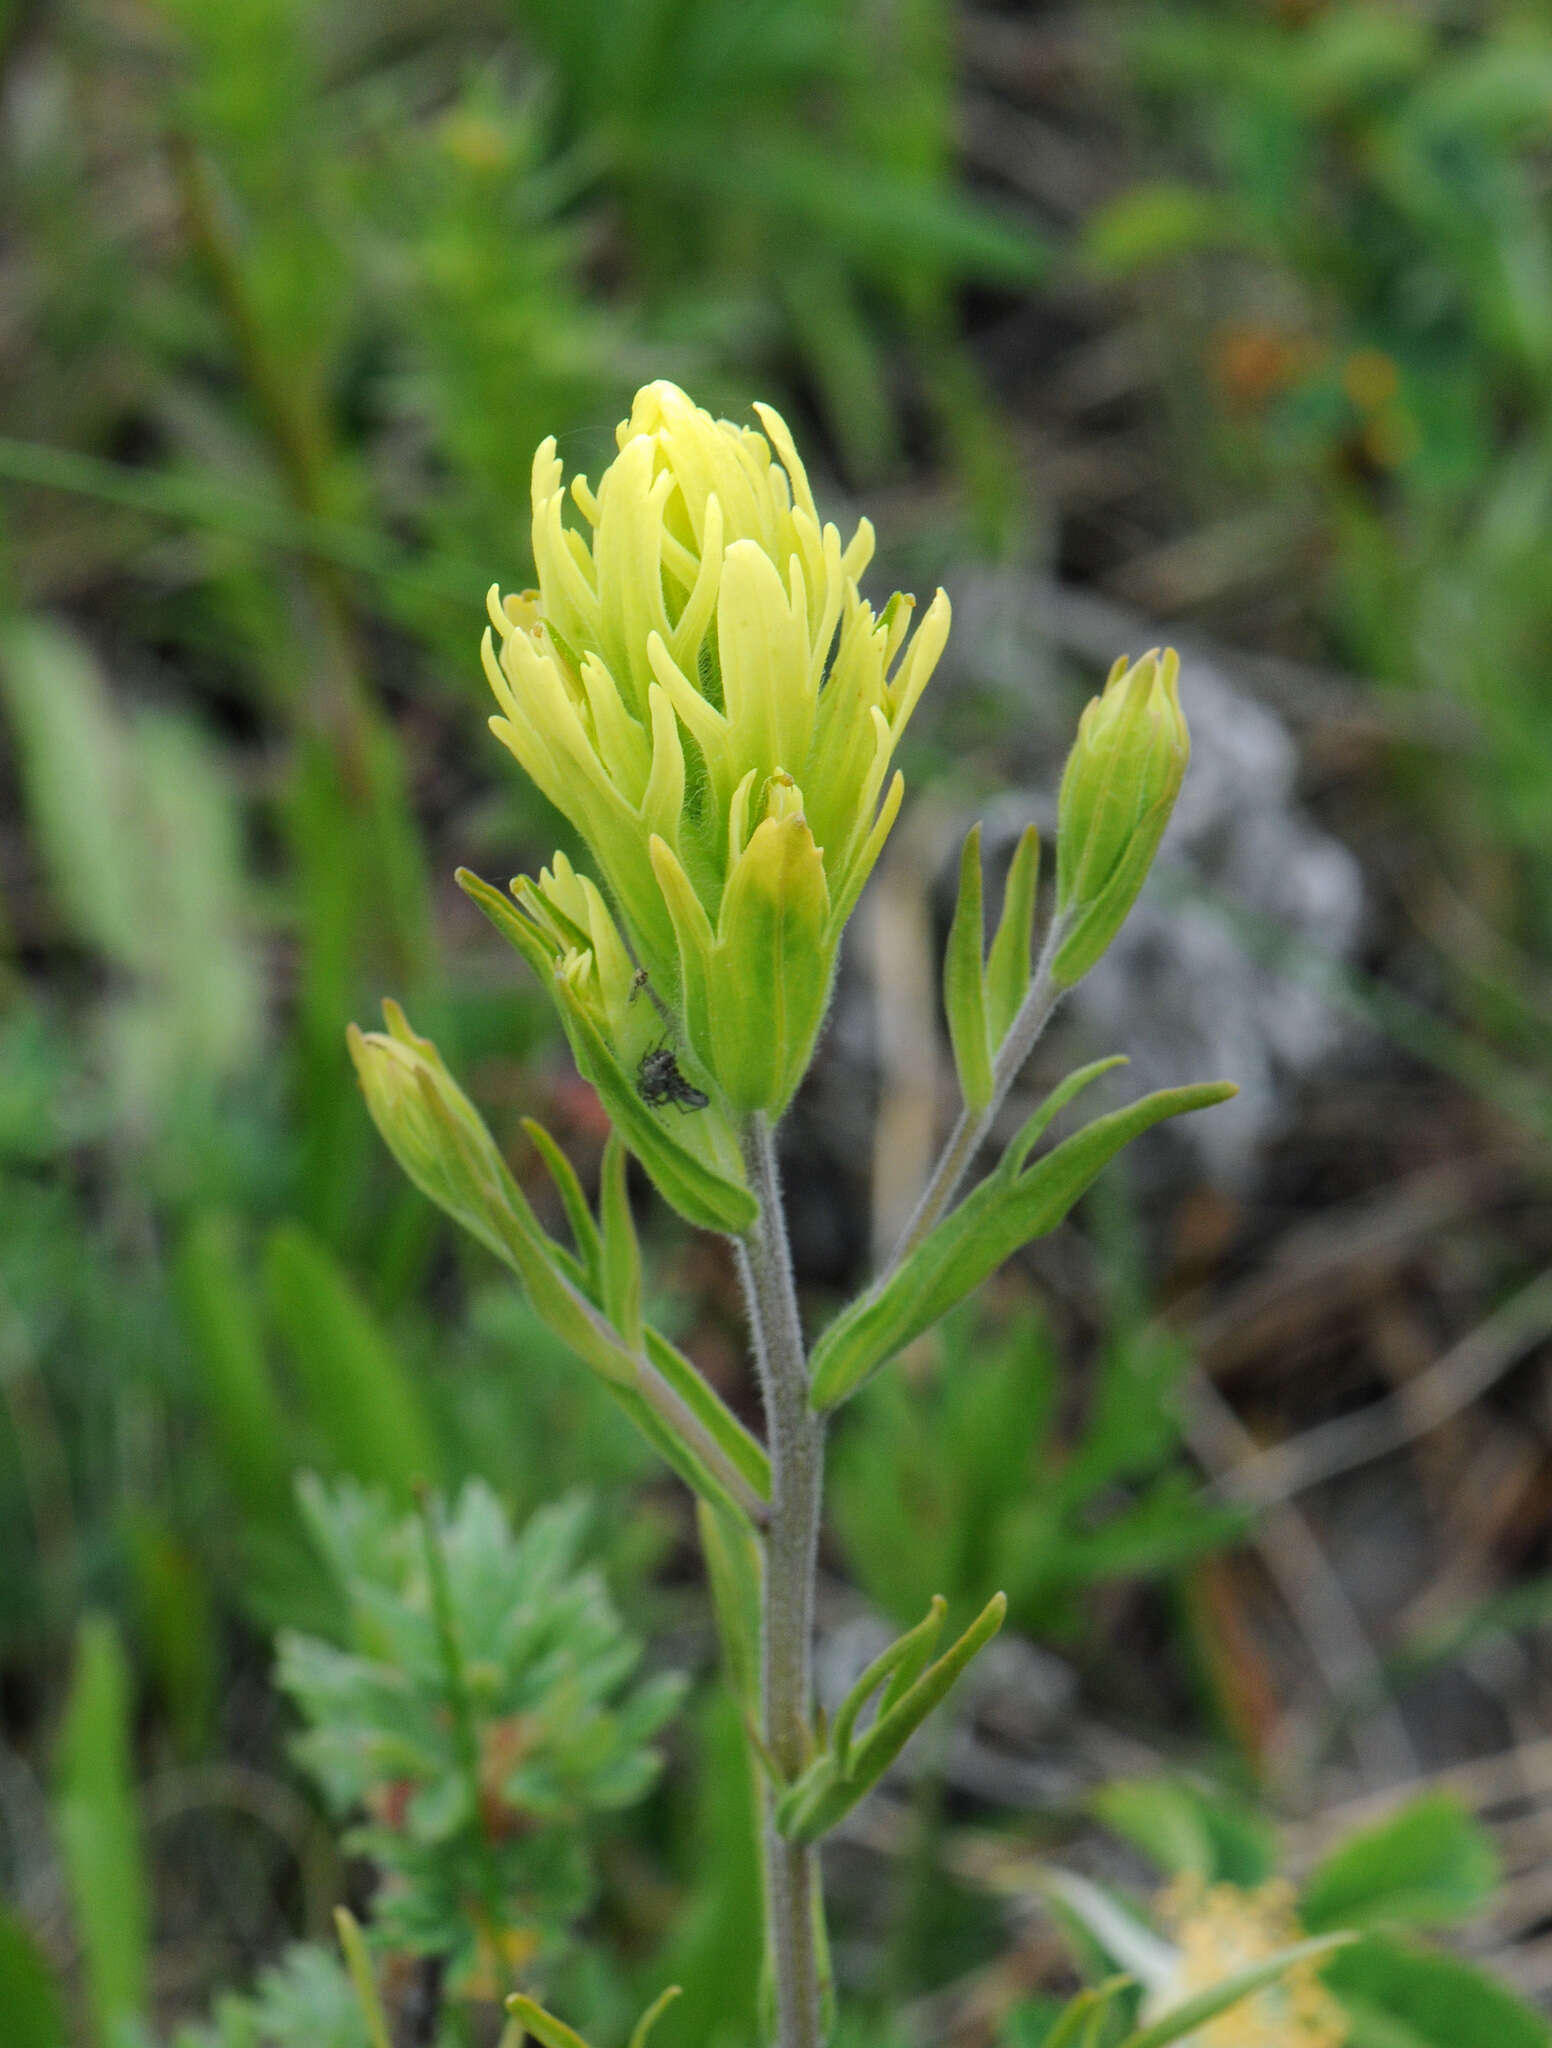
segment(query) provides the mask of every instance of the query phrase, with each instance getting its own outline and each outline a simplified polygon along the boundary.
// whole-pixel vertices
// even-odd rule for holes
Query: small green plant
[[[596,490],[543,444],[533,464],[534,590],[492,599],[483,659],[499,707],[492,729],[581,839],[597,880],[563,856],[503,894],[465,872],[459,881],[537,973],[612,1124],[597,1215],[549,1133],[527,1127],[568,1216],[570,1245],[546,1232],[472,1103],[394,1005],[384,1034],[350,1036],[371,1113],[411,1179],[514,1270],[539,1314],[599,1376],[693,1491],[727,1662],[765,1789],[764,1880],[772,2033],[780,2048],[819,2048],[834,2009],[816,1846],[868,1792],[1004,1618],[1008,1596],[989,1584],[960,1588],[980,1611],[944,1649],[942,1598],[865,1672],[828,1725],[815,1714],[810,1666],[827,1418],[1026,1242],[1056,1229],[1111,1157],[1149,1126],[1231,1095],[1226,1083],[1167,1090],[1101,1116],[1037,1153],[1053,1121],[1116,1060],[1071,1075],[1021,1124],[995,1167],[965,1195],[960,1190],[1052,1010],[1108,946],[1140,889],[1185,773],[1189,750],[1173,653],[1119,662],[1083,718],[1059,798],[1054,909],[1036,948],[1037,839],[1024,835],[988,950],[978,831],[966,841],[943,989],[964,1107],[901,1242],[875,1283],[807,1351],[782,1214],[774,1130],[809,1065],[830,998],[839,942],[904,797],[894,754],[946,639],[951,608],[942,591],[914,623],[914,600],[898,592],[876,613],[858,589],[874,543],[865,521],[848,540],[821,519],[786,423],[762,405],[757,429],[712,419],[670,383],[641,390]],[[685,1220],[733,1240],[768,1427],[760,1444],[644,1313],[642,1262],[625,1176],[628,1152]]]
[[[373,2048],[366,2016],[346,1968],[333,1952],[312,1944],[296,1944],[275,1964],[261,1973],[253,1993],[221,1997],[210,2024],[182,2029],[175,2039],[175,2048]]]
[[[311,1481],[302,1490],[305,1517],[345,1603],[350,1630],[343,1646],[291,1632],[281,1637],[278,1677],[309,1723],[295,1751],[339,1815],[362,1815],[345,1839],[381,1873],[374,1904],[375,1932],[385,1947],[442,1964],[450,1991],[493,1996],[514,1969],[536,1957],[551,1962],[594,1891],[588,1818],[629,1805],[649,1789],[660,1761],[647,1744],[676,1706],[684,1686],[675,1673],[624,1690],[640,1649],[624,1631],[599,1575],[577,1565],[587,1505],[578,1498],[540,1511],[516,1537],[490,1489],[470,1481],[448,1515],[426,1496],[416,1516],[398,1516],[385,1496],[345,1483],[330,1491]]]

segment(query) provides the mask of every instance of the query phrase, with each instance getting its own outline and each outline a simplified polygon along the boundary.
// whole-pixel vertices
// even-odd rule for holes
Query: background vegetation
[[[373,1824],[338,1850],[285,1687],[305,1712],[362,1619],[346,1507],[298,1506],[298,1474],[381,1490],[372,1528],[405,1528],[423,1479],[489,1540],[592,1557],[585,1622],[650,1643],[646,1680],[599,1670],[595,1710],[619,1748],[565,1764],[577,1803],[611,1809],[535,1910],[537,1932],[587,1931],[553,1967],[587,2030],[611,2039],[670,1976],[688,1986],[661,2043],[753,2038],[757,1915],[740,1740],[716,1664],[686,1502],[485,1261],[403,1185],[367,1125],[342,1040],[391,991],[477,1088],[526,1185],[541,1179],[520,1118],[542,1113],[590,1180],[603,1132],[538,999],[450,883],[457,861],[502,877],[549,855],[558,828],[489,742],[475,649],[486,585],[525,583],[528,463],[544,432],[594,472],[637,383],[664,374],[733,416],[769,397],[824,460],[823,497],[867,508],[899,580],[1000,593],[996,615],[963,603],[959,661],[913,729],[912,791],[951,811],[1014,785],[1032,815],[1055,781],[1049,742],[1116,653],[1172,635],[1191,648],[1293,733],[1297,805],[1361,863],[1368,917],[1353,946],[1244,914],[1231,928],[1253,976],[1276,960],[1349,1022],[1232,1173],[1165,1151],[858,1410],[839,1440],[826,1643],[1010,1590],[1005,1659],[916,1779],[890,1783],[835,1851],[837,1965],[863,2011],[898,2013],[898,2040],[988,2039],[1068,1967],[1018,1859],[1052,1844],[1103,1859],[1086,1801],[1099,1777],[1186,1763],[1286,1812],[1305,1869],[1387,1784],[1447,1780],[1495,1833],[1508,1882],[1465,1939],[1534,2002],[1552,1991],[1552,1760],[1546,1752],[1552,1202],[1552,578],[1552,31],[1533,2],[1000,7],[919,0],[415,0],[51,0],[0,20],[0,477],[0,1969],[27,2046],[215,2025],[220,2042],[354,2042],[337,1978],[308,1950],[211,2020],[345,1895],[365,1907],[395,1809],[334,1770],[322,1790]],[[895,1085],[930,1117],[944,1051],[875,1039],[868,987],[909,988],[942,906],[931,818],[894,863],[791,1138],[795,1232],[816,1319],[866,1265],[867,1102]],[[643,1200],[664,1319],[744,1413],[731,1269]],[[669,1707],[657,1672],[684,1664],[694,1675],[655,1781],[637,1751]],[[399,1984],[406,2018],[447,1950],[428,1937]],[[436,1825],[458,1837],[457,1760]],[[1008,619],[1039,644],[1008,666]]]

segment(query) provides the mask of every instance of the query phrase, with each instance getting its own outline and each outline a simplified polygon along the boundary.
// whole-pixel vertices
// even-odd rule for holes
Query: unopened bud
[[[1102,693],[1086,706],[1059,791],[1056,914],[1061,934],[1052,972],[1059,986],[1072,986],[1096,963],[1115,936],[1140,891],[1172,813],[1189,758],[1189,735],[1178,697],[1179,659],[1173,649],[1149,653],[1133,666],[1118,660]]]
[[[446,1069],[434,1044],[413,1032],[397,1003],[384,1002],[387,1033],[362,1033],[352,1024],[347,1031],[349,1047],[370,1113],[381,1134],[405,1173],[423,1193],[504,1259],[510,1257],[514,1222],[510,1176],[486,1125]]]

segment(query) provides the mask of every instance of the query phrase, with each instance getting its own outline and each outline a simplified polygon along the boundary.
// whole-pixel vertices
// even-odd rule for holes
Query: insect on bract
[[[680,1070],[674,1051],[664,1045],[644,1051],[637,1069],[637,1088],[642,1100],[654,1108],[673,1102],[684,1114],[705,1109],[710,1101],[708,1095],[690,1083]]]

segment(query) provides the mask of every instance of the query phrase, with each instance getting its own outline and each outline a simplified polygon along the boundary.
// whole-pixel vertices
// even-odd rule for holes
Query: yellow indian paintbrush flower
[[[578,476],[566,487],[553,439],[539,448],[533,468],[533,540],[539,590],[493,601],[483,660],[500,709],[492,729],[584,839],[657,1012],[731,1114],[781,1110],[807,1065],[828,999],[838,939],[896,815],[904,787],[891,756],[946,640],[950,608],[941,590],[908,640],[914,600],[897,594],[877,616],[856,587],[874,544],[866,521],[844,546],[836,526],[821,523],[789,430],[770,407],[756,407],[764,432],[713,419],[671,384],[644,387],[617,435],[619,452],[594,489]]]

